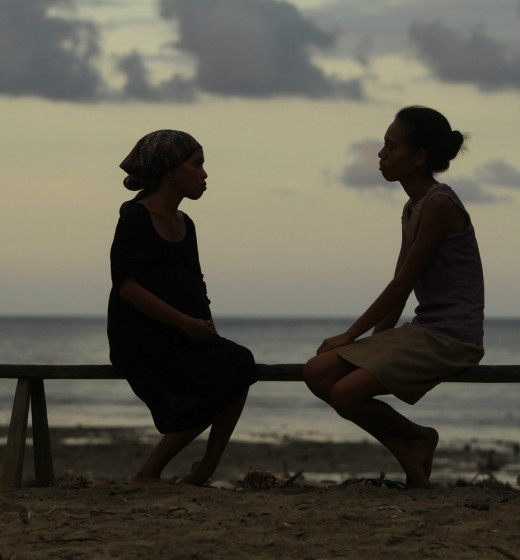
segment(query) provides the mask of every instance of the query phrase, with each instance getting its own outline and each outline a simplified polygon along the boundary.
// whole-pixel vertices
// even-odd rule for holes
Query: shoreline
[[[273,434],[259,435],[249,440],[232,438],[227,447],[219,467],[212,480],[239,481],[252,466],[271,473],[277,477],[286,477],[301,471],[306,479],[319,482],[325,480],[339,483],[349,479],[378,477],[383,471],[387,478],[403,480],[402,470],[391,454],[375,440],[349,441],[340,442],[296,438],[280,434],[277,441]],[[86,427],[54,427],[50,429],[53,458],[56,478],[73,476],[114,481],[123,480],[136,471],[161,437],[154,428]],[[484,479],[495,480],[519,489],[520,477],[520,444],[496,439],[492,442],[475,439],[458,445],[445,445],[441,442],[436,452],[431,483],[441,484]],[[205,445],[205,437],[201,436],[180,453],[164,470],[164,480],[177,479],[188,473],[193,463],[201,458]],[[31,431],[29,426],[24,467],[24,484],[29,484],[34,477]],[[3,459],[8,426],[0,426],[0,460]]]

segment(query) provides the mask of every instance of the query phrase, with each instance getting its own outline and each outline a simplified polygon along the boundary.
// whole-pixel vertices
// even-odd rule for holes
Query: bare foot
[[[411,488],[430,488],[430,478],[432,470],[434,454],[439,438],[437,431],[432,428],[424,427],[422,430],[424,436],[413,440],[400,440],[394,443],[394,453],[402,467],[406,475],[406,483]]]
[[[200,477],[194,476],[193,472],[192,474],[189,475],[183,478],[178,480],[177,483],[181,484],[185,484],[199,486],[203,485],[207,481],[209,477]]]
[[[160,477],[153,476],[149,475],[140,475],[139,473],[127,479],[128,484],[151,484],[161,482],[161,481]]]
[[[424,438],[413,440],[403,450],[403,454],[401,458],[401,464],[406,474],[406,482],[410,488],[430,488],[430,477],[432,473],[433,463],[433,459],[439,440],[439,434],[432,428],[423,428]]]
[[[198,461],[200,462],[195,462],[192,466],[191,473],[187,476],[181,479],[179,482],[182,483],[194,485],[201,485],[208,481],[215,471],[216,467],[217,466],[205,465],[203,461]]]

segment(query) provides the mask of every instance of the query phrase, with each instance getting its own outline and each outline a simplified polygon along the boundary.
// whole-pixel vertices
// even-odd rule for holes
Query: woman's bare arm
[[[415,241],[395,276],[371,305],[353,324],[348,330],[341,334],[325,340],[317,351],[320,353],[344,345],[348,345],[388,316],[400,306],[404,307],[408,297],[434,252],[443,236],[453,228],[453,224],[459,217],[458,208],[447,196],[434,196],[425,205],[419,230]]]

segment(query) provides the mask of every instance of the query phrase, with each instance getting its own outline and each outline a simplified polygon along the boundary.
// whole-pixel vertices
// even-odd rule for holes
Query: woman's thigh
[[[334,351],[329,351],[317,355],[312,358],[305,364],[304,371],[304,380],[314,394],[327,401],[331,390],[337,382],[350,373],[356,367],[347,362]]]
[[[331,399],[335,405],[355,405],[377,396],[390,394],[388,390],[369,370],[361,368],[357,368],[336,382],[331,391]]]

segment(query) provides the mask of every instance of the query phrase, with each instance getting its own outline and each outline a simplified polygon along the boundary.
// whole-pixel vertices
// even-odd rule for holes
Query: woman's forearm
[[[388,328],[394,327],[403,310],[409,295],[412,289],[409,282],[394,278],[372,304],[351,326],[346,332],[354,340],[374,327],[379,332]]]
[[[121,298],[146,316],[156,320],[178,328],[182,330],[186,330],[192,318],[170,306],[163,300],[152,293],[142,286],[134,278],[128,278],[122,282],[119,290],[119,294]]]
[[[377,323],[374,327],[372,335],[395,327],[401,316],[406,303],[406,299],[401,305],[397,305],[392,311]]]

